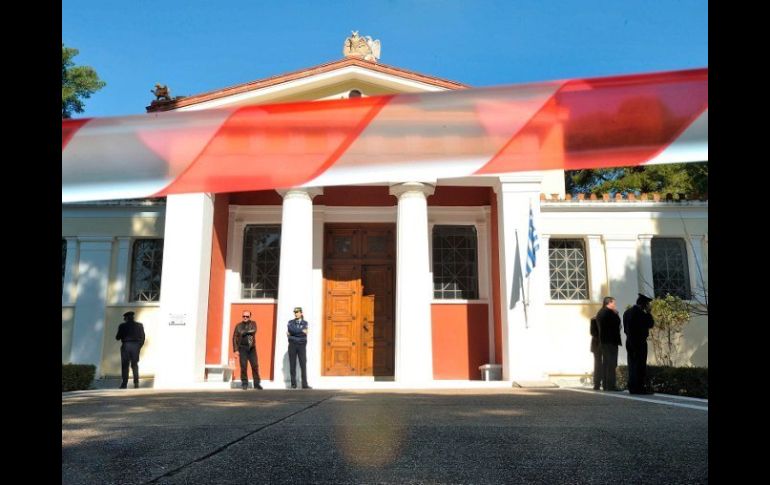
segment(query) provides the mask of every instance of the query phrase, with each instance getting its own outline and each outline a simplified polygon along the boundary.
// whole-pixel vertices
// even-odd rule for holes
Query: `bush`
[[[647,365],[647,387],[651,388],[653,392],[658,393],[701,398],[708,399],[708,368],[694,367],[683,367],[651,366]],[[617,388],[627,390],[628,376],[628,366],[617,366]]]
[[[96,367],[92,365],[62,364],[62,392],[77,390],[82,390],[89,389],[94,378]]]

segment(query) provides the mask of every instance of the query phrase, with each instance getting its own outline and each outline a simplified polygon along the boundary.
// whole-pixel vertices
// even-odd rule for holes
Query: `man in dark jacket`
[[[120,349],[121,357],[121,370],[122,382],[120,386],[121,390],[127,388],[128,378],[128,368],[130,363],[132,369],[134,388],[139,388],[139,375],[138,366],[140,351],[145,341],[145,335],[143,325],[139,322],[134,320],[135,312],[129,311],[123,314],[124,322],[120,324],[115,339],[123,341]]]
[[[251,366],[254,389],[262,389],[257,358],[256,343],[255,341],[256,337],[257,327],[255,322],[251,320],[251,312],[245,309],[242,313],[242,321],[235,327],[232,339],[233,352],[239,354],[240,368],[240,374],[243,390],[248,390],[248,380],[247,359]]]
[[[288,353],[290,366],[291,388],[296,388],[296,360],[299,359],[300,369],[302,376],[302,389],[311,389],[307,382],[306,361],[306,353],[308,326],[308,322],[304,320],[301,306],[294,309],[295,318],[288,321],[287,328],[288,343],[289,343]]]
[[[626,346],[628,355],[629,377],[628,388],[630,394],[651,394],[650,390],[646,389],[646,365],[648,349],[647,342],[649,331],[654,325],[654,320],[650,312],[652,299],[640,293],[635,305],[624,312],[623,319],[624,331],[627,335]]]
[[[590,318],[590,327],[591,341],[590,350],[594,356],[593,385],[593,390],[599,390],[603,381],[603,364],[600,344],[599,339],[598,325],[596,317]]]
[[[603,370],[603,387],[605,391],[617,391],[616,384],[616,373],[618,348],[621,344],[620,329],[621,323],[616,306],[616,299],[612,297],[608,296],[603,299],[603,305],[597,314],[596,318],[599,332],[599,339],[601,346]]]

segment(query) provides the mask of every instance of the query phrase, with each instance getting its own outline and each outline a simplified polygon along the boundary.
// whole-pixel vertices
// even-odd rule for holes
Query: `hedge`
[[[708,367],[683,367],[653,366],[647,365],[647,386],[657,393],[695,397],[708,399]],[[617,366],[617,387],[623,390],[627,389],[628,375],[628,366]]]
[[[94,378],[96,367],[93,365],[62,364],[62,392],[77,390],[82,390],[89,389]]]

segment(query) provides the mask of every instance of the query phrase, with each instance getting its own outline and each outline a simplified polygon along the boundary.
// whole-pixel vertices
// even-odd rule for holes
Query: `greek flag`
[[[527,277],[529,276],[536,264],[536,253],[539,247],[538,237],[534,226],[534,222],[532,209],[530,206],[529,213],[529,229],[527,251],[527,255],[525,275]]]

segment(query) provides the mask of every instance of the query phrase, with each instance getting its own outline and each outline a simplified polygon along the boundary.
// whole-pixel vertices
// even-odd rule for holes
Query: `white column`
[[[210,194],[196,193],[167,196],[160,309],[157,340],[160,357],[156,371],[155,388],[177,388],[186,387],[204,380],[208,298],[210,276],[214,197]]]
[[[432,282],[430,278],[428,228],[427,196],[433,194],[435,189],[433,185],[414,182],[409,182],[390,186],[390,194],[398,197],[397,216],[397,245],[395,339],[395,381],[404,384],[417,384],[433,381],[432,354],[432,326],[431,318]]]
[[[539,235],[540,252],[538,255],[538,267],[537,265],[533,273],[543,272],[538,275],[535,275],[541,277],[540,283],[538,284],[540,297],[543,304],[551,299],[550,290],[550,256],[549,247],[551,235],[549,234]],[[542,304],[540,308],[543,308]]]
[[[633,235],[605,235],[604,239],[606,255],[606,261],[608,280],[608,296],[614,297],[617,301],[617,308],[621,318],[627,306],[634,304],[640,291],[639,282],[640,274],[644,272],[644,268],[639,268],[639,259],[637,255],[638,243],[637,237]],[[618,364],[627,365],[627,354],[624,346],[620,346],[618,354]],[[621,340],[625,346],[625,334],[621,330]],[[649,279],[651,285],[651,269]]]
[[[589,297],[592,302],[601,302],[603,297],[603,286],[607,280],[607,271],[605,258],[605,254],[600,235],[587,235],[587,250],[589,277]]]
[[[76,364],[92,364],[97,367],[95,376],[99,378],[104,335],[105,319],[105,309],[113,239],[109,237],[79,237],[79,250],[77,285],[72,343],[69,362]]]
[[[651,245],[652,235],[638,235],[639,242],[638,267],[638,289],[637,293],[642,293],[654,299],[654,285],[652,268]],[[636,295],[634,295],[634,301],[629,303],[634,303],[636,299]]]
[[[548,240],[540,236],[535,268],[529,277],[525,276],[529,227],[529,208],[532,207],[536,233],[541,234],[539,197],[542,175],[538,173],[525,173],[501,177],[501,185],[495,188],[498,202],[500,263],[501,267],[502,363],[504,380],[519,381],[537,381],[546,379],[545,359],[550,351],[543,336],[545,323],[542,319],[548,283]]]
[[[127,237],[117,237],[118,249],[116,274],[115,279],[110,297],[110,305],[122,304],[128,302],[129,280],[129,259],[131,238]]]
[[[66,253],[64,277],[62,292],[62,306],[66,306],[73,305],[76,297],[76,271],[79,259],[78,254],[78,241],[76,237],[66,237]]]
[[[693,297],[703,301],[705,293],[707,295],[708,285],[707,273],[704,263],[703,250],[705,237],[702,235],[691,235],[689,238],[690,246],[690,250],[687,251],[688,255],[688,263],[690,276],[691,286]]]
[[[313,211],[312,198],[323,193],[321,188],[297,188],[277,191],[283,196],[281,231],[280,270],[278,288],[278,301],[277,306],[273,381],[286,383],[287,388],[290,381],[288,354],[288,341],[286,333],[286,324],[293,316],[293,308],[298,306],[303,308],[303,313],[311,326],[308,331],[318,338],[322,328],[321,322],[312,322],[307,318],[316,314],[315,305],[321,303],[313,298]],[[309,340],[308,347],[312,349],[314,344]]]
[[[315,206],[313,214],[313,265],[312,290],[314,305],[311,313],[307,313],[305,317],[311,326],[308,333],[307,356],[307,365],[308,377],[311,386],[320,379],[323,366],[324,315],[324,306],[323,253],[325,212],[325,207]]]

